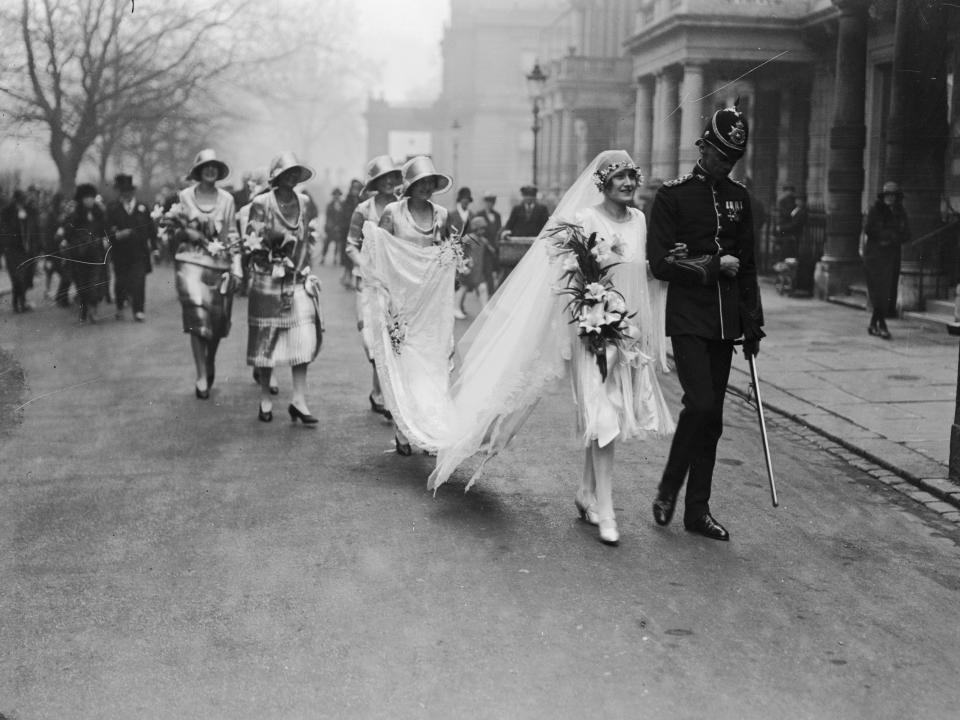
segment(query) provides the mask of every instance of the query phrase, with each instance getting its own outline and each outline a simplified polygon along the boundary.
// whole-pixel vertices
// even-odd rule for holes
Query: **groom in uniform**
[[[749,356],[758,354],[763,322],[754,255],[754,232],[749,194],[743,185],[727,177],[745,151],[748,134],[746,118],[734,107],[715,111],[698,142],[700,157],[690,174],[665,183],[657,192],[651,209],[646,251],[653,276],[668,282],[666,313],[666,333],[671,339],[678,377],[684,393],[675,435],[653,506],[654,519],[661,527],[671,521],[680,488],[687,481],[683,524],[687,530],[716,540],[729,541],[729,532],[711,516],[709,504],[717,446],[723,430],[723,409],[735,340],[743,336],[743,351]]]

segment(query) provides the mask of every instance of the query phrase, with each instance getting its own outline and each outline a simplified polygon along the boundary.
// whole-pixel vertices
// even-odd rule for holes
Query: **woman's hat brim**
[[[433,194],[440,194],[448,192],[453,184],[452,178],[446,175],[439,173],[424,173],[404,183],[403,195],[407,195],[411,187],[419,181],[429,177],[433,177],[438,179],[439,183],[438,187]]]
[[[230,174],[229,166],[225,163],[219,160],[211,159],[194,165],[187,177],[188,180],[194,180],[199,181],[202,168],[208,165],[216,166],[218,170],[218,176],[217,181],[222,180]]]
[[[275,173],[269,180],[269,185],[276,185],[277,180],[284,175],[295,170],[299,170],[298,178],[295,184],[300,184],[306,182],[314,176],[314,171],[310,168],[304,165],[297,164],[284,168],[278,172]]]
[[[403,181],[402,171],[398,168],[393,169],[387,170],[369,179],[363,187],[363,192],[371,192],[376,188],[372,187],[382,178],[395,173],[397,177],[397,185],[401,184]]]

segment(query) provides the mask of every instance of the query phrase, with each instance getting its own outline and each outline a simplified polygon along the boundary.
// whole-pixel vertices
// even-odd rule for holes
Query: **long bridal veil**
[[[602,195],[593,183],[600,156],[594,159],[565,194],[537,239],[457,344],[457,367],[452,380],[449,409],[435,467],[429,478],[428,487],[435,490],[466,460],[478,452],[486,456],[467,484],[468,490],[482,471],[485,463],[508,445],[548,388],[565,374],[570,355],[571,334],[564,308],[567,300],[559,294],[560,265],[553,254],[549,236],[561,222],[574,222],[578,211],[601,203]],[[650,278],[642,289],[651,298],[634,320],[641,332],[641,351],[656,359],[663,370],[667,370],[664,331],[665,289],[661,282]]]

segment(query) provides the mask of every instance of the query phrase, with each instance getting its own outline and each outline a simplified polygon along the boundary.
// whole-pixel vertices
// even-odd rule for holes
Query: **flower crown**
[[[598,169],[593,175],[595,179],[595,184],[598,190],[603,192],[607,179],[616,173],[624,169],[634,171],[638,177],[638,181],[642,179],[642,175],[637,165],[630,161],[623,161],[613,163],[602,169]]]

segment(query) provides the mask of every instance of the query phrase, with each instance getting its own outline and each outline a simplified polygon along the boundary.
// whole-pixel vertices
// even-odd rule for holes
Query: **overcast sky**
[[[415,102],[434,99],[439,92],[441,79],[440,46],[444,26],[449,20],[449,0],[355,0],[358,34],[362,51],[374,65],[375,74],[380,78],[375,87],[369,88],[372,95],[394,102]]]

